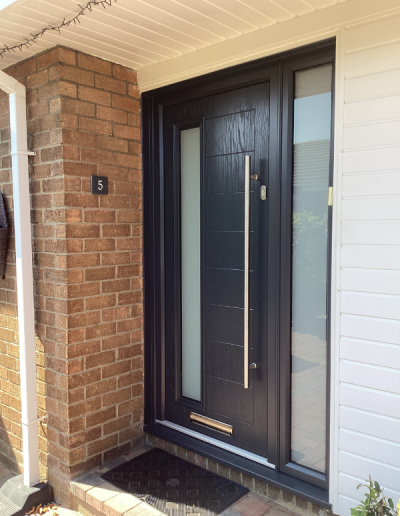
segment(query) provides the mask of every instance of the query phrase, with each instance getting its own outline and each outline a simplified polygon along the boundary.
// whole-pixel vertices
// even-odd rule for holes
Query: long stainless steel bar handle
[[[250,180],[251,158],[250,156],[245,156],[245,186],[244,191],[245,195],[244,220],[244,387],[246,390],[249,386],[249,284],[250,262]]]

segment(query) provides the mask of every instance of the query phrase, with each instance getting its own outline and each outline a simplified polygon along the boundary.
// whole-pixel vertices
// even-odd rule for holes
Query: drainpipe
[[[0,88],[9,94],[13,190],[17,286],[20,365],[21,400],[24,478],[24,484],[29,487],[40,483],[39,464],[38,435],[37,422],[41,419],[37,415],[37,402],[34,310],[33,289],[32,244],[28,163],[28,156],[36,153],[27,151],[26,90],[24,86],[4,72],[0,70]]]

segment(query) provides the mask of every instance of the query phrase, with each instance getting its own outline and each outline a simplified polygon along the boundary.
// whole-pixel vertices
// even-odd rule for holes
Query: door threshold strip
[[[222,442],[214,438],[204,435],[200,433],[173,423],[166,420],[156,420],[156,423],[163,425],[172,429],[188,435],[195,438],[203,441],[207,443],[218,447],[235,454],[243,457],[252,461],[268,467],[275,470],[275,465],[268,462],[269,461],[265,458],[248,451],[241,449],[229,444]]]

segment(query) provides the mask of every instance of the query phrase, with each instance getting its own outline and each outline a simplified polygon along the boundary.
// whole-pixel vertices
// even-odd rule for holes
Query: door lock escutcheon
[[[260,189],[260,197],[263,201],[267,199],[267,187],[264,185],[262,185]]]

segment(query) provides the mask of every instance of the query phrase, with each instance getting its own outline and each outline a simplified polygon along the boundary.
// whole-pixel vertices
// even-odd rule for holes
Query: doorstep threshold
[[[156,420],[156,424],[160,424],[178,431],[215,446],[226,450],[235,454],[246,458],[254,462],[259,463],[272,469],[275,469],[275,465],[271,464],[268,460],[263,457],[228,444],[224,442],[200,433],[165,420],[163,421]]]
[[[309,501],[327,509],[331,509],[328,490],[314,485],[279,471],[260,463],[221,447],[205,441],[171,427],[159,422],[144,425],[144,431],[188,450],[246,474],[282,490]]]

